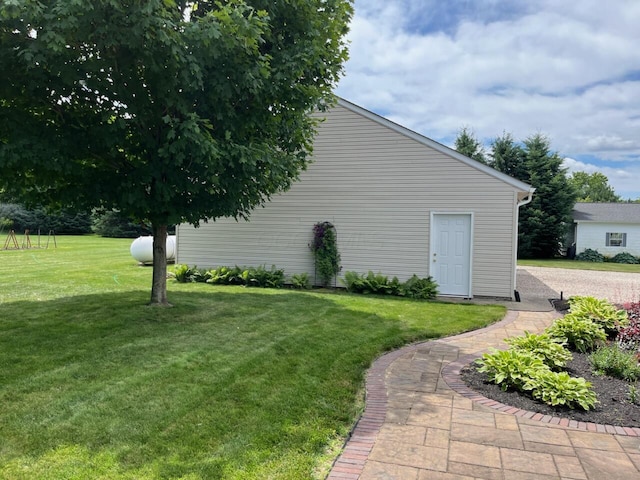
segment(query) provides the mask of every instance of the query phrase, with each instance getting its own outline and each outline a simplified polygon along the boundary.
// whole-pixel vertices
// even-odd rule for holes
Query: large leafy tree
[[[573,173],[569,178],[570,183],[577,192],[578,202],[621,202],[622,200],[615,192],[613,188],[609,185],[607,176],[599,172],[589,173],[579,171]]]
[[[344,38],[352,11],[350,0],[225,0],[221,1],[151,0],[4,0],[0,5],[0,128],[0,189],[24,202],[75,207],[87,211],[92,207],[115,208],[132,219],[151,223],[154,237],[154,261],[151,303],[167,304],[165,246],[167,225],[227,216],[244,217],[275,193],[288,188],[309,160],[315,124],[309,113],[325,107],[332,99],[331,91],[340,76],[347,53]]]
[[[526,172],[525,178],[520,178],[536,188],[536,192],[530,204],[521,211],[520,218],[519,247],[519,258],[551,258],[557,255],[560,246],[566,237],[567,230],[572,221],[572,212],[576,199],[576,194],[567,177],[566,170],[562,166],[563,160],[557,153],[550,150],[550,141],[542,135],[536,134],[526,139],[523,143],[523,159]]]

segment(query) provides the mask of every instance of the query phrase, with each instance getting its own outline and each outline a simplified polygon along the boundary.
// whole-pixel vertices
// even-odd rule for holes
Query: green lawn
[[[523,260],[519,259],[517,263],[520,266],[529,266],[555,268],[578,269],[582,270],[605,271],[625,272],[634,273],[640,273],[640,264],[633,265],[631,264],[622,264],[605,262],[601,263],[580,261],[565,259]]]
[[[416,340],[433,338],[484,326],[504,316],[504,307],[448,304],[337,294],[169,283],[169,296],[174,308],[146,307],[151,281],[151,268],[137,266],[127,251],[131,241],[93,237],[58,237],[58,248],[0,252],[0,479],[298,479],[322,478],[362,407],[363,375],[372,360],[382,352]]]

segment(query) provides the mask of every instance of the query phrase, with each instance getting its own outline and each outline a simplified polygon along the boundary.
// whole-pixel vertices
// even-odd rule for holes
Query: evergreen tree
[[[566,175],[566,170],[562,166],[562,159],[556,152],[551,152],[549,140],[544,135],[536,134],[524,140],[524,163],[528,176],[526,181],[536,188],[532,202],[520,210],[518,257],[523,258],[551,258],[557,255],[560,246],[566,236],[567,230],[572,221],[572,212],[576,199],[576,194]]]
[[[491,146],[492,148],[490,165],[497,170],[519,180],[527,182],[529,176],[524,163],[524,152],[521,146],[515,142],[511,134],[504,132],[502,136],[494,139]]]
[[[487,164],[485,153],[482,145],[475,136],[472,131],[465,127],[464,126],[459,132],[455,142],[455,150],[462,154],[479,162],[485,164]]]

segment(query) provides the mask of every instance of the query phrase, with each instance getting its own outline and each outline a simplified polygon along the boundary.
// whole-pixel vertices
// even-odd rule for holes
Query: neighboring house
[[[579,254],[586,249],[596,250],[604,255],[613,256],[622,252],[627,252],[636,256],[640,256],[640,204],[636,203],[576,203],[573,212],[574,227],[570,235],[569,244],[575,244],[575,253]]]
[[[314,143],[313,162],[289,191],[276,196],[263,208],[256,208],[249,222],[223,218],[200,226],[180,225],[177,231],[177,262],[200,267],[275,265],[289,275],[307,272],[314,279],[314,260],[309,248],[314,223],[329,221],[335,226],[343,271],[374,272],[405,280],[415,274],[421,277],[432,276],[439,286],[439,294],[462,297],[483,296],[513,298],[515,289],[518,215],[519,207],[530,201],[533,188],[427,138],[340,98],[335,107],[325,113]]]

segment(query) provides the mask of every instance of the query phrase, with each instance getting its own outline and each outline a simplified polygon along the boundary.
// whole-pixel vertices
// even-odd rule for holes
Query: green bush
[[[615,263],[624,264],[636,264],[640,263],[639,259],[631,254],[627,252],[623,252],[618,254],[611,258],[611,262]]]
[[[598,345],[606,340],[607,336],[603,327],[593,321],[577,316],[569,314],[557,320],[549,327],[545,331],[555,342],[564,343],[579,352],[589,352],[595,349]]]
[[[638,364],[638,360],[634,352],[628,352],[621,350],[616,344],[608,346],[605,346],[598,349],[593,353],[589,357],[593,370],[596,375],[605,375],[622,379],[629,382],[634,382],[640,378],[640,367]]]
[[[617,333],[620,328],[628,326],[629,322],[627,313],[624,309],[619,309],[608,301],[588,296],[574,296],[569,299],[570,309],[570,316],[574,318],[580,318],[594,321],[602,327],[608,335],[613,335]]]
[[[521,391],[530,390],[531,379],[537,376],[539,370],[548,370],[548,368],[538,356],[526,351],[513,349],[505,350],[499,350],[493,349],[490,353],[484,354],[482,358],[475,361],[479,366],[478,371],[486,373],[490,381],[500,386],[503,391],[512,388]]]
[[[432,299],[436,297],[437,293],[437,285],[430,276],[425,278],[420,278],[414,274],[410,279],[400,285],[399,295],[415,299]]]
[[[572,354],[564,347],[564,343],[559,343],[555,341],[546,333],[540,334],[532,334],[525,331],[524,336],[507,338],[506,341],[514,350],[526,351],[540,358],[546,366],[553,370],[557,370],[565,367],[567,363],[572,359]]]
[[[584,251],[576,255],[575,260],[580,261],[600,263],[604,263],[604,256],[596,250],[590,249],[585,249]]]
[[[344,274],[344,280],[341,279],[341,281],[349,292],[367,294],[371,293],[378,294],[396,294],[399,290],[399,280],[395,277],[390,282],[388,277],[381,274],[374,274],[371,270],[365,275],[361,275],[356,272],[349,271]]]
[[[92,228],[93,232],[103,237],[114,238],[135,238],[146,235],[152,235],[151,229],[146,225],[133,222],[116,210],[110,210],[108,211],[95,211],[93,215],[93,224]]]
[[[273,265],[269,271],[264,266],[254,267],[241,267],[237,266],[231,267],[222,266],[206,272],[206,283],[217,285],[235,285],[279,288],[284,283],[284,271],[276,269]]]
[[[192,267],[183,264],[179,264],[174,266],[173,270],[173,274],[178,282],[183,283],[202,283],[207,281],[208,277],[207,272],[203,269],[198,269],[196,266]]]
[[[65,210],[51,212],[41,208],[37,208],[30,210],[18,204],[0,204],[0,217],[4,219],[4,227],[8,229],[12,229],[19,233],[23,233],[26,230],[30,230],[32,235],[37,234],[38,230],[45,234],[52,230],[57,234],[67,234],[74,235],[91,233],[91,226],[92,222],[91,217],[88,213],[76,212]]]
[[[300,274],[295,274],[291,276],[290,282],[292,287],[296,289],[311,289],[311,282],[308,273],[302,273]]]
[[[579,406],[584,410],[588,410],[594,407],[597,402],[597,397],[591,388],[591,383],[582,378],[571,377],[567,372],[554,372],[550,370],[539,370],[527,386],[531,391],[532,397],[552,406],[565,406],[573,409]]]
[[[243,269],[237,266],[232,268],[223,266],[216,269],[212,269],[207,272],[208,278],[206,282],[211,284],[232,285],[244,285],[245,282],[243,278]]]
[[[431,277],[424,278],[420,278],[414,275],[405,282],[401,283],[396,276],[390,279],[386,276],[379,273],[375,275],[371,270],[365,275],[361,275],[353,271],[346,271],[341,281],[349,292],[368,294],[382,294],[402,296],[415,299],[434,299],[437,293],[437,284],[433,281]]]
[[[285,278],[284,270],[278,269],[273,265],[272,265],[269,271],[263,266],[246,268],[242,273],[242,277],[245,285],[251,287],[274,288],[279,288],[283,286]]]

